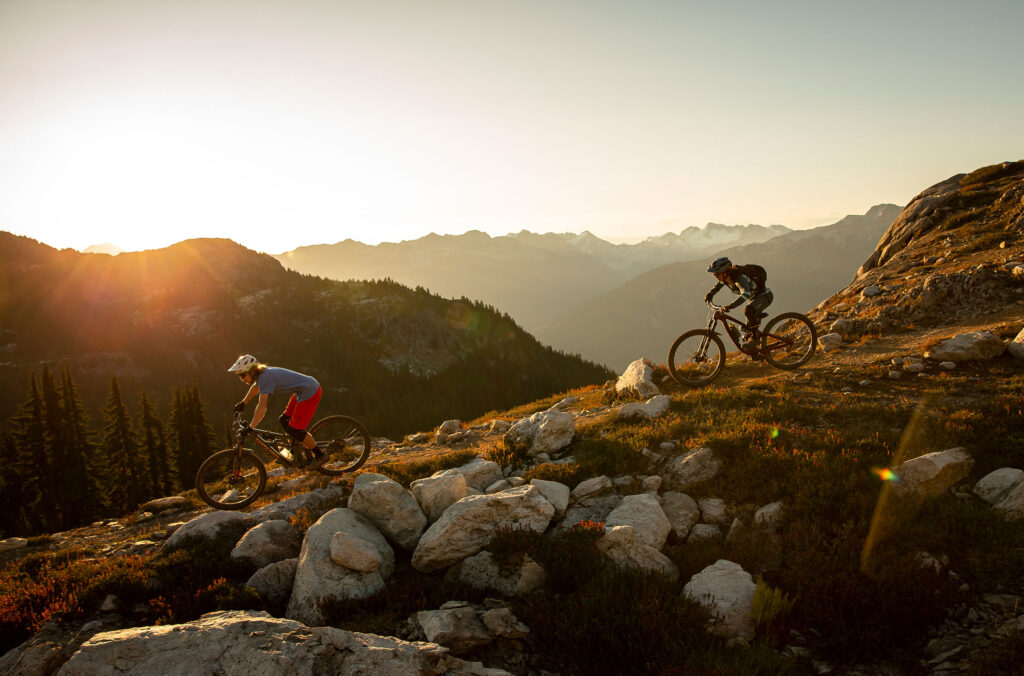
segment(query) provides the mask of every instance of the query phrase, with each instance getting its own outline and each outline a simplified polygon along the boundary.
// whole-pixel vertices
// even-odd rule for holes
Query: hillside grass
[[[548,570],[548,583],[538,594],[508,600],[514,612],[532,631],[524,649],[540,657],[540,668],[567,674],[814,674],[810,664],[785,658],[780,653],[797,630],[820,656],[845,665],[887,660],[914,674],[930,627],[942,623],[949,609],[982,593],[1020,588],[1019,570],[1024,570],[1024,522],[1005,522],[976,498],[948,493],[928,500],[896,501],[877,471],[924,453],[963,446],[976,458],[966,485],[997,468],[1024,465],[1024,365],[1007,357],[924,378],[885,379],[888,363],[868,364],[836,372],[817,370],[812,378],[782,374],[740,386],[706,388],[674,393],[669,414],[648,422],[615,421],[615,399],[597,387],[566,393],[580,398],[571,408],[583,412],[611,405],[601,416],[579,419],[570,464],[535,466],[526,476],[561,481],[571,486],[593,476],[640,476],[656,472],[641,449],[672,455],[708,445],[725,460],[720,476],[686,491],[692,498],[725,498],[745,520],[764,504],[782,500],[785,514],[776,543],[747,534],[725,541],[685,544],[671,536],[665,552],[681,570],[679,581],[613,569],[595,550],[599,523],[553,534],[503,532],[488,549],[509,560],[527,553]],[[34,554],[0,569],[0,651],[13,647],[49,619],[85,618],[111,592],[127,608],[141,604],[149,609],[133,619],[139,623],[183,621],[220,607],[264,608],[263,602],[240,587],[249,571],[229,567],[227,551],[189,549],[175,555],[100,559],[88,552]],[[752,647],[734,647],[704,631],[706,613],[682,595],[689,577],[719,559],[733,560],[758,577],[767,603]],[[409,615],[454,598],[479,602],[483,595],[446,580],[443,574],[421,575],[410,568],[407,553],[399,553],[396,574],[380,596],[330,605],[324,609],[338,627],[394,635]],[[464,450],[413,463],[390,463],[384,471],[403,483],[469,459]],[[985,664],[1005,663],[1020,652],[1020,636],[1011,636],[988,651]],[[563,394],[479,419],[519,417],[552,406]],[[948,569],[937,571],[919,565],[921,552],[950,559]],[[476,451],[500,452],[500,445],[489,439]],[[871,385],[840,390],[868,379]]]

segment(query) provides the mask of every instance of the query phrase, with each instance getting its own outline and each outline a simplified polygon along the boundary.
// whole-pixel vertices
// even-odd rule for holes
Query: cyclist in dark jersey
[[[762,283],[758,284],[755,280],[744,274],[739,266],[734,266],[728,257],[720,257],[711,263],[707,270],[715,276],[718,282],[705,296],[705,303],[711,303],[714,295],[726,285],[739,297],[724,309],[733,309],[746,302],[744,313],[747,320],[743,333],[743,346],[748,347],[756,343],[756,332],[761,320],[765,315],[764,310],[774,299],[772,292]]]
[[[272,367],[259,363],[252,355],[241,355],[228,370],[250,386],[245,396],[235,406],[236,411],[243,411],[247,402],[258,395],[258,401],[249,427],[255,427],[265,415],[270,394],[283,393],[291,395],[284,411],[279,420],[284,430],[294,441],[293,446],[301,445],[313,458],[307,463],[314,468],[323,465],[330,456],[317,448],[315,440],[306,430],[313,417],[322,395],[322,389],[318,381],[310,376],[279,367]],[[303,459],[301,454],[293,453],[298,461]]]

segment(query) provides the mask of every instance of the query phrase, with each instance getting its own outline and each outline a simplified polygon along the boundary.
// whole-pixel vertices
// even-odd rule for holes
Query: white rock
[[[607,495],[614,492],[613,484],[610,478],[604,475],[586,480],[580,483],[571,493],[571,499],[578,502],[588,499]]]
[[[264,521],[276,519],[288,520],[295,516],[299,511],[304,509],[312,511],[322,510],[324,506],[338,501],[344,497],[345,490],[343,486],[335,484],[327,487],[300,494],[266,506],[253,511],[251,515],[259,521]]]
[[[445,646],[457,654],[463,654],[490,643],[494,638],[481,621],[472,607],[465,606],[461,607],[416,612],[416,618],[428,641]]]
[[[671,398],[666,395],[658,395],[642,403],[627,403],[619,409],[616,415],[617,419],[623,420],[638,419],[651,419],[661,416],[669,410],[671,402]]]
[[[227,541],[235,543],[251,528],[256,525],[257,521],[254,517],[246,513],[226,511],[215,511],[198,516],[176,530],[165,542],[162,547],[163,553],[169,553],[181,548],[189,540],[194,538],[208,540],[212,542]]]
[[[58,673],[62,676],[91,676],[116,673],[120,676],[192,676],[197,674],[251,675],[290,674],[372,674],[376,676],[395,676],[461,674],[477,676],[507,674],[498,670],[486,670],[477,663],[463,662],[436,644],[404,641],[395,638],[350,632],[331,627],[306,626],[293,620],[272,617],[263,611],[222,611],[206,614],[196,621],[177,625],[149,626],[99,633],[83,644]]]
[[[973,491],[976,495],[990,505],[995,505],[1016,486],[1024,480],[1024,470],[1006,467],[998,469],[986,475],[975,484]]]
[[[507,607],[489,609],[479,614],[479,618],[492,636],[511,639],[517,639],[524,638],[528,635],[530,630],[516,618]]]
[[[533,479],[529,482],[536,487],[547,500],[551,503],[555,510],[555,518],[560,518],[565,514],[569,501],[571,491],[567,485],[557,482],[539,479]]]
[[[348,503],[348,508],[368,519],[390,540],[408,551],[414,549],[427,524],[427,519],[413,495],[398,483],[389,477],[374,473],[365,473],[357,476]]]
[[[464,475],[466,482],[468,488],[473,488],[479,491],[484,491],[486,487],[498,480],[504,478],[501,467],[497,463],[477,457],[468,463],[455,469]]]
[[[260,596],[271,604],[276,606],[285,607],[290,597],[298,564],[298,558],[292,558],[270,564],[258,570],[247,581],[246,586],[254,589]]]
[[[724,560],[719,560],[696,575],[685,585],[684,591],[686,595],[707,607],[720,622],[712,625],[711,631],[720,636],[748,641],[754,637],[754,625],[751,615],[753,608],[753,597],[756,586],[750,574],[745,571],[737,564]]]
[[[502,479],[493,483],[485,489],[484,493],[488,494],[500,492],[507,489],[512,487],[512,485],[508,479]]]
[[[445,420],[438,428],[437,432],[440,434],[450,435],[462,430],[462,420]]]
[[[629,525],[634,528],[637,540],[657,550],[661,550],[672,528],[671,524],[656,496],[649,493],[625,496],[618,505],[608,516],[605,522],[606,528]]]
[[[841,338],[852,334],[856,326],[855,322],[846,318],[839,318],[829,328],[829,334],[839,334]]]
[[[899,371],[895,371],[891,370],[887,373],[887,377],[891,379],[899,379],[902,375],[903,374]]]
[[[503,434],[511,428],[511,423],[508,421],[497,419],[490,422],[489,432],[496,434]]]
[[[964,478],[968,473],[974,462],[973,457],[963,448],[953,448],[921,456],[911,459],[891,469],[900,479],[891,485],[899,494],[914,494],[924,496],[932,496],[940,494]]]
[[[728,507],[724,500],[717,498],[705,498],[698,501],[698,507],[701,513],[702,522],[723,526],[731,522],[731,518]]]
[[[989,331],[980,331],[971,333],[961,334],[943,341],[933,348],[925,353],[925,357],[939,361],[947,361],[960,362],[974,360],[988,360],[1000,355],[1007,349],[1002,340]]]
[[[1008,346],[1007,349],[1012,356],[1019,359],[1024,359],[1024,329],[1022,329]]]
[[[384,581],[394,569],[394,553],[386,539],[368,519],[347,508],[338,508],[325,513],[307,532],[303,542],[291,597],[287,609],[286,616],[312,626],[323,624],[323,616],[318,602],[334,597],[358,599],[373,595],[384,588]],[[373,543],[381,554],[383,565],[373,573],[361,573],[338,566],[331,559],[331,542],[336,532],[346,532]]]
[[[692,527],[687,538],[687,543],[695,543],[709,541],[722,540],[723,534],[721,529],[718,525],[711,524],[698,523]]]
[[[699,521],[700,513],[697,503],[689,496],[676,492],[665,492],[662,497],[662,508],[670,522],[674,533],[681,540],[686,540],[692,527]]]
[[[881,289],[877,286],[871,285],[864,288],[861,293],[861,298],[868,298],[872,297],[877,296],[881,293]]]
[[[1018,483],[1007,492],[993,507],[994,510],[1001,513],[1005,519],[1016,520],[1024,519],[1024,481]]]
[[[715,477],[720,470],[722,464],[712,449],[708,447],[691,450],[682,456],[673,458],[666,462],[662,474],[673,488],[683,491]]]
[[[564,410],[570,407],[570,406],[579,402],[579,398],[574,396],[570,396],[564,398],[557,403],[550,407],[549,410]]]
[[[660,490],[663,480],[661,476],[656,474],[645,477],[641,480],[641,487],[644,492],[652,493],[656,493]]]
[[[957,366],[956,362],[950,361],[944,361],[940,363],[940,367],[946,370],[954,370]]]
[[[362,573],[370,573],[379,569],[384,562],[380,552],[374,544],[350,533],[342,532],[336,532],[332,537],[330,545],[330,557],[333,562],[347,569]]]
[[[460,582],[474,588],[497,592],[506,596],[518,596],[528,594],[541,588],[546,580],[546,574],[543,568],[527,555],[523,554],[521,563],[510,570],[503,571],[494,559],[492,553],[485,550],[463,560],[456,568],[455,575]]]
[[[907,372],[914,373],[922,373],[925,369],[925,365],[919,362],[913,363],[908,363],[903,366],[903,370]]]
[[[535,413],[516,422],[505,435],[505,444],[511,448],[524,451],[528,457],[533,457],[541,453],[549,454],[560,450],[571,443],[575,434],[575,420],[571,413],[558,410],[548,410]]]
[[[248,562],[259,569],[275,562],[297,557],[301,546],[301,536],[294,526],[283,520],[270,520],[257,525],[246,532],[238,542],[230,554],[231,558]]]
[[[12,537],[0,541],[0,553],[11,551],[27,547],[28,543],[27,539],[18,537]]]
[[[495,494],[467,497],[452,505],[423,535],[412,557],[412,566],[421,572],[430,572],[450,566],[478,552],[490,542],[498,527],[514,529],[528,529],[544,533],[554,514],[554,508],[534,485],[526,485]]]
[[[780,524],[783,514],[783,502],[777,501],[766,505],[758,510],[754,516],[754,524],[759,527],[774,528]]]
[[[430,477],[416,480],[411,483],[412,492],[429,522],[435,522],[447,508],[459,500],[468,495],[466,478],[462,471],[455,469],[448,469],[436,473]]]
[[[836,350],[842,343],[842,335],[838,333],[829,333],[823,335],[818,338],[818,344],[822,351],[827,353]]]
[[[615,388],[617,393],[637,396],[646,399],[660,394],[660,390],[653,381],[654,370],[648,361],[643,359],[638,359],[630,364],[625,371],[616,381]]]
[[[151,500],[143,504],[139,507],[138,512],[146,511],[155,513],[185,510],[190,507],[191,503],[187,498],[180,496],[169,496]]]
[[[626,568],[633,568],[665,575],[674,580],[678,579],[679,573],[677,567],[663,554],[655,548],[642,542],[637,536],[636,529],[631,525],[606,526],[604,535],[598,539],[596,543],[599,550],[618,566]]]

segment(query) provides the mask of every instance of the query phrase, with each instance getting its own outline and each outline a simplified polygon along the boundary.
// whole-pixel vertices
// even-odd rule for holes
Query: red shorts
[[[289,424],[292,428],[302,430],[306,428],[311,421],[322,395],[322,388],[318,388],[315,394],[308,399],[298,402],[294,393],[290,398],[286,406],[284,414],[290,417]]]

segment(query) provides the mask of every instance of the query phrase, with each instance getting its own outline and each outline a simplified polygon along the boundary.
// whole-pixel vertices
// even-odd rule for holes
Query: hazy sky
[[[392,0],[173,0],[0,0],[0,228],[63,247],[111,241],[129,249],[161,246],[192,236],[221,236],[269,252],[350,238],[372,243],[414,238],[430,232],[591,231],[600,236],[635,238],[713,221],[807,227],[829,223],[883,201],[904,204],[921,190],[951,175],[1024,155],[1024,1],[813,1]]]

